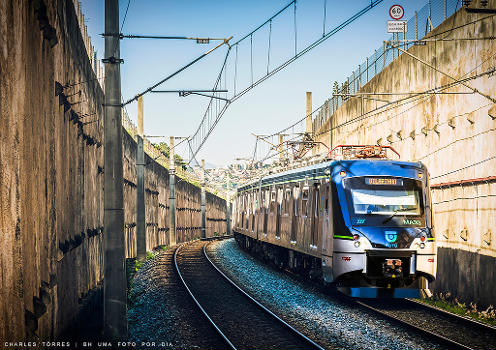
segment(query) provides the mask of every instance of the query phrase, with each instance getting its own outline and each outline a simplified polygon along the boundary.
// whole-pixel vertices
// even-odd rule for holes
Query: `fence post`
[[[362,85],[361,80],[361,65],[359,65],[358,70],[358,89],[360,89]]]
[[[386,44],[387,43],[383,42],[383,70],[385,67],[386,51]]]
[[[353,71],[353,76],[352,80],[353,84],[353,90],[349,92],[351,94],[352,93],[354,94],[356,90],[356,84],[355,71]]]
[[[368,76],[369,64],[369,60],[367,56],[366,61],[366,83],[369,81]]]
[[[377,49],[375,49],[374,54],[374,76],[377,75]]]
[[[415,13],[415,40],[418,40],[418,14],[416,10]]]

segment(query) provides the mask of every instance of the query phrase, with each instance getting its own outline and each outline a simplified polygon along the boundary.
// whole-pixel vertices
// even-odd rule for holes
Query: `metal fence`
[[[355,93],[403,53],[396,48],[386,47],[385,42],[378,49],[361,64],[358,67],[347,79],[336,87],[333,87],[333,97],[326,101],[315,117],[313,124],[314,133],[318,131],[321,127],[349,97],[342,95],[351,95]],[[387,41],[399,40],[400,46],[405,51],[414,44],[412,40],[418,40],[422,38],[439,25],[446,19],[457,11],[461,6],[461,0],[429,0],[427,4],[418,11],[415,11],[415,15],[407,21],[407,32],[394,34]],[[407,40],[405,43],[401,40]]]

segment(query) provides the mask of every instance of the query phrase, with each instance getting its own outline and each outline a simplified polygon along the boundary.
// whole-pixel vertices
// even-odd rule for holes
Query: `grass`
[[[135,303],[138,299],[139,293],[134,286],[134,278],[136,274],[143,266],[146,262],[153,259],[162,251],[166,251],[169,247],[165,245],[157,247],[154,251],[148,251],[144,259],[135,259],[134,264],[134,268],[132,267],[132,271],[127,270],[128,274],[127,278],[128,280],[128,308],[132,308]]]
[[[492,305],[487,308],[483,310],[478,308],[476,303],[472,302],[468,304],[460,302],[456,297],[452,297],[450,293],[443,294],[443,293],[436,294],[430,298],[426,299],[419,299],[419,301],[423,302],[430,305],[435,306],[442,309],[452,313],[473,318],[477,320],[491,325],[496,326],[496,311]]]

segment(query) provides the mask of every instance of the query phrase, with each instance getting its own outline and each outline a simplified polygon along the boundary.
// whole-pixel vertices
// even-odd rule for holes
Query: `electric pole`
[[[203,158],[201,161],[202,178],[201,179],[201,220],[201,238],[206,238],[206,202],[205,181],[205,161]]]
[[[226,208],[226,234],[229,235],[231,234],[231,221],[230,223],[231,217],[231,205],[230,190],[231,180],[229,174],[227,177],[227,189]]]
[[[137,177],[137,200],[136,204],[137,208],[137,215],[136,219],[137,227],[137,258],[142,260],[146,255],[146,235],[145,212],[145,187],[144,174],[145,162],[143,138],[144,133],[143,108],[143,96],[138,97],[138,124],[137,147],[136,167]]]
[[[169,245],[172,246],[176,244],[176,217],[175,194],[175,173],[174,150],[174,137],[172,136],[170,137],[169,160],[169,185],[170,189],[169,204],[169,212],[170,216],[169,227]]]
[[[125,257],[124,215],[123,204],[123,175],[122,152],[122,128],[121,103],[120,58],[119,27],[119,13],[118,0],[105,0],[105,33],[114,35],[105,36],[105,93],[104,116],[104,317],[104,333],[105,339],[127,339],[127,323]]]

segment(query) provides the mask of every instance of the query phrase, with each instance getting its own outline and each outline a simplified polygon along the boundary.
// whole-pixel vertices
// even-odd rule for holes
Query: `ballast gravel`
[[[139,349],[162,349],[173,350],[218,349],[223,342],[219,336],[211,331],[211,327],[200,312],[180,281],[178,276],[174,269],[174,248],[170,249],[164,252],[160,252],[154,259],[147,261],[134,277],[130,295],[131,302],[128,311],[128,341],[133,344],[128,348]]]
[[[388,322],[365,310],[360,309],[323,293],[310,285],[299,281],[283,272],[272,269],[239,248],[234,239],[212,242],[206,249],[213,262],[246,291],[256,299],[303,333],[324,347],[331,349],[347,349],[352,350],[365,349],[384,350],[443,349],[440,345],[431,341],[425,337],[408,329]]]

